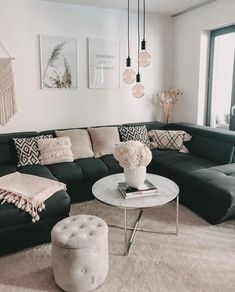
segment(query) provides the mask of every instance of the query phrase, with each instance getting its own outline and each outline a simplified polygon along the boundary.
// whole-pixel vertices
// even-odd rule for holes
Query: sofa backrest
[[[179,130],[183,130],[191,135],[192,139],[186,144],[190,152],[191,153],[197,156],[211,160],[217,162],[221,164],[225,164],[232,163],[234,158],[235,140],[235,135],[232,131],[220,129],[216,129],[204,126],[202,126],[186,123],[176,123],[172,124],[169,124],[165,126],[166,129]]]
[[[53,135],[54,138],[56,136],[55,131],[73,130],[76,129],[86,129],[89,127],[74,127],[72,128],[65,128],[61,129],[45,130],[40,132],[39,135]],[[107,125],[103,126],[89,126],[93,128],[104,127],[113,127],[117,126],[117,127],[121,125]]]
[[[146,125],[148,131],[152,130],[153,129],[163,129],[165,125],[166,124],[157,121],[154,121],[150,122],[128,123],[121,125],[109,125],[95,126],[91,126],[92,128],[95,127],[95,128],[100,127],[108,127],[131,126],[141,126]],[[58,129],[54,130],[46,130],[39,133],[41,135],[46,135],[50,134],[54,136],[55,138],[55,131],[58,130],[69,130],[67,129]],[[82,127],[80,128],[68,128],[71,129],[87,129],[86,127]]]
[[[201,157],[217,162],[220,164],[226,164],[230,163],[235,162],[235,134],[231,131],[218,129],[186,123],[175,123],[166,125],[166,124],[160,122],[154,121],[154,122],[127,123],[122,126],[137,126],[146,125],[148,131],[155,129],[162,129],[183,130],[187,132],[192,135],[191,141],[187,143],[190,153],[195,155]],[[7,164],[17,164],[17,156],[14,144],[12,138],[17,137],[30,137],[35,136],[39,134],[51,134],[55,136],[55,130],[49,130],[38,133],[36,132],[24,132],[4,134],[0,134],[0,165]],[[110,126],[115,126],[113,125],[107,125]]]
[[[14,143],[12,138],[29,137],[37,136],[39,134],[36,132],[20,132],[18,133],[1,134],[0,137],[0,165],[9,164],[17,165],[17,155]]]

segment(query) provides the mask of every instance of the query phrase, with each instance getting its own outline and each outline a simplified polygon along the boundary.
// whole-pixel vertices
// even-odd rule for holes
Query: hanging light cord
[[[143,38],[145,41],[145,0],[143,0]]]
[[[130,38],[129,33],[129,20],[130,6],[130,0],[128,0],[128,57],[130,57],[130,45],[129,36]]]
[[[139,66],[140,68],[139,60],[140,46],[140,36],[139,21],[139,0],[138,1],[138,75],[139,73]]]

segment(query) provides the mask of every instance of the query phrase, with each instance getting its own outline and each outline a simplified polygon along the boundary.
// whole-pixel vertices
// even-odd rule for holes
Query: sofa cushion
[[[189,145],[189,149],[190,153],[194,154],[201,157],[217,162],[220,164],[224,164],[231,163],[232,161],[234,150],[234,145],[230,144],[231,143],[221,141],[198,135],[193,135],[191,141]]]
[[[106,155],[100,158],[106,166],[108,169],[110,174],[114,174],[123,172],[123,168],[119,165],[119,162],[115,159],[113,155]]]
[[[154,149],[153,148],[152,153],[153,158],[156,157],[168,155],[174,155],[178,154],[173,150],[167,149]]]
[[[63,216],[66,211],[65,205],[69,212],[69,202],[70,200],[68,194],[64,191],[60,191],[55,193],[55,194],[45,201],[46,208],[40,214],[40,221],[45,219]],[[27,213],[19,209],[13,205],[9,203],[5,203],[0,206],[0,228],[12,226],[15,226],[32,222],[32,217]],[[17,171],[33,175],[36,175],[54,180],[57,179],[54,177],[46,166],[36,165],[30,166],[25,166],[17,168]],[[37,224],[37,222],[33,224]]]
[[[91,185],[97,180],[105,176],[109,175],[109,171],[107,166],[105,164],[101,159],[93,158],[87,158],[83,159],[80,159],[75,161],[75,162],[82,170],[82,171],[84,182],[89,183],[87,184]]]
[[[191,141],[185,144],[191,153],[196,155],[219,163],[220,164],[225,164],[232,163],[234,154],[235,137],[235,133],[232,131],[220,129],[216,129],[209,127],[185,123],[177,123],[175,124],[169,124],[165,126],[166,129],[183,130],[190,134],[192,137]]]
[[[45,166],[41,165],[29,165],[25,166],[17,167],[17,171],[21,172],[22,173],[33,175],[36,175],[50,179],[57,180],[52,174],[49,169]]]
[[[52,196],[44,202],[46,207],[40,214],[40,221],[51,218],[59,217],[64,215],[64,213],[69,212],[69,203],[70,199],[68,195],[65,191],[61,191],[57,192]],[[32,216],[27,213],[19,209],[13,205],[9,203],[5,203],[1,205],[0,206],[0,228],[5,228],[11,226],[15,226],[24,224],[33,222],[32,221]],[[38,222],[37,222],[33,224],[37,224]],[[65,209],[66,206],[66,210]]]
[[[66,162],[64,163],[52,164],[47,166],[53,175],[60,181],[66,184],[68,184],[75,181],[78,183],[82,178],[82,171],[80,167],[74,162]]]
[[[37,135],[37,132],[22,132],[24,133],[18,132],[20,133],[16,133],[2,134],[0,136],[0,165],[9,164],[17,164],[17,155],[15,147],[15,145],[12,138],[27,137],[32,137]]]
[[[187,179],[185,181],[185,185],[190,188],[204,194],[204,196],[208,196],[213,200],[215,200],[223,206],[227,208],[231,208],[235,206],[235,164],[226,165],[218,166],[198,171],[194,171],[187,175]]]
[[[7,164],[5,165],[0,165],[0,176],[3,176],[14,172],[17,171],[17,167],[15,165],[11,165]]]
[[[83,193],[83,180],[82,169],[74,162],[67,162],[65,163],[60,163],[56,164],[48,165],[48,167],[54,176],[60,181],[66,184],[67,188],[67,190],[71,198],[71,201],[74,202],[83,201],[86,194]]]
[[[189,154],[185,154],[173,151],[167,154],[163,153],[162,156],[155,152],[153,155],[153,159],[149,166],[149,171],[165,176],[173,180],[180,185],[183,185],[185,176],[189,172],[200,169],[208,168],[216,165],[216,163],[212,161]]]

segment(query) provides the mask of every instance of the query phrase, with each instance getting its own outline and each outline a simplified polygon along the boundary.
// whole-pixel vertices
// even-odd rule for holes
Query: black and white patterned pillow
[[[54,137],[51,135],[41,135],[39,136],[23,138],[13,138],[17,152],[18,162],[17,167],[22,166],[40,164],[39,157],[38,140],[41,139],[46,139]]]
[[[147,130],[146,126],[123,126],[119,127],[119,132],[121,136],[121,140],[124,142],[131,140],[143,142],[147,147],[151,148],[151,144],[149,139]]]
[[[184,142],[191,140],[191,136],[185,132],[181,130],[176,131],[172,130],[152,130],[148,132],[149,137],[150,137],[152,149],[166,149],[177,150],[180,152],[184,153],[188,153],[189,152],[185,145],[184,146]]]

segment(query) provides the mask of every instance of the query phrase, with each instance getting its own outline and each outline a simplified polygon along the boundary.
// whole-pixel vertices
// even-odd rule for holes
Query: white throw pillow
[[[94,153],[95,157],[99,157],[110,154],[113,154],[114,150],[116,144],[120,143],[120,139],[118,129],[117,127],[100,127],[96,128],[89,128],[88,130],[91,137],[93,148]]]
[[[55,131],[57,137],[62,137],[66,136],[70,138],[71,144],[71,148],[73,155],[74,159],[78,159],[85,158],[93,157],[94,155],[90,138],[88,131],[85,129],[72,129],[68,130],[63,130]]]
[[[69,137],[59,137],[61,138],[42,139],[38,140],[38,148],[40,152],[39,161],[40,159],[40,164],[45,165],[64,162],[72,162],[73,160],[73,154],[71,150],[71,142]]]

